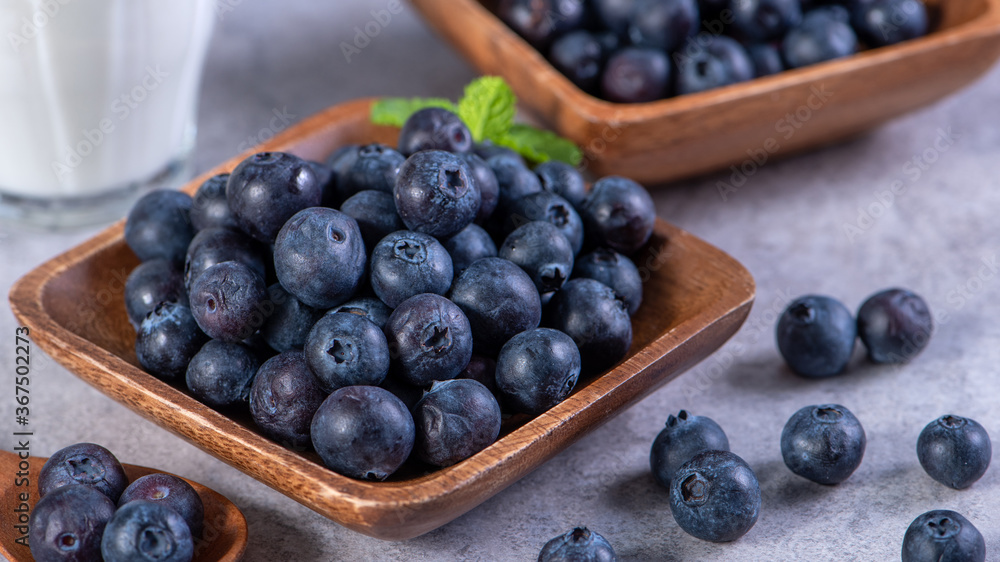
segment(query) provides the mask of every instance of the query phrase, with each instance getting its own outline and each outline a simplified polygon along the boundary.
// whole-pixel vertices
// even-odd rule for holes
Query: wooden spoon
[[[27,545],[27,536],[18,541],[28,524],[18,522],[23,513],[25,519],[38,501],[37,478],[46,458],[28,456],[26,472],[17,454],[0,450],[0,476],[3,480],[0,510],[4,524],[0,527],[0,557],[19,562],[30,562],[34,560]],[[241,559],[247,546],[248,536],[246,519],[237,507],[225,497],[198,483],[185,479],[197,492],[203,501],[205,514],[203,537],[195,542],[194,562],[213,562],[218,561],[235,562]],[[124,468],[130,482],[145,475],[162,471],[140,466],[124,464]],[[21,501],[21,494],[28,494],[26,503]],[[24,524],[21,530],[16,527]]]

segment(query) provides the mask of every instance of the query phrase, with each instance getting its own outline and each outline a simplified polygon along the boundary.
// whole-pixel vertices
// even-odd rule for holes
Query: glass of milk
[[[215,0],[0,0],[0,221],[14,220],[49,227],[69,227],[97,223],[122,217],[137,197],[156,187],[176,187],[188,176],[188,158],[194,143],[196,110],[203,63],[215,16]]]

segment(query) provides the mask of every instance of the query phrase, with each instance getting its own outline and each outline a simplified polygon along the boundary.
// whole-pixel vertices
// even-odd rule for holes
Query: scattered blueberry
[[[101,541],[107,524],[115,513],[115,503],[93,487],[84,485],[70,485],[58,489],[40,499],[30,513],[28,542],[31,554],[36,562],[88,562],[101,559]]]
[[[761,495],[758,480],[753,471],[743,459],[729,451],[709,450],[697,454],[677,470],[672,480],[670,490],[670,507],[675,520],[684,531],[700,539],[715,542],[726,542],[735,540],[746,534],[757,521],[761,504]]]
[[[666,426],[657,436],[652,445],[650,455],[650,464],[653,475],[664,488],[670,489],[672,477],[682,465],[702,451],[711,450],[730,451],[728,439],[721,427],[714,421],[708,417],[692,415],[682,409],[677,416],[670,415],[666,422]]]
[[[789,304],[779,319],[776,330],[777,345],[781,354],[791,369],[797,374],[810,378],[821,378],[833,376],[842,372],[850,360],[856,340],[856,323],[848,309],[838,301],[827,296],[808,295],[799,298]]]
[[[954,489],[963,489],[969,487],[983,476],[990,464],[992,452],[991,440],[984,427],[974,420],[952,415],[945,415],[928,424],[920,433],[917,444],[917,456],[922,467],[933,479]]]
[[[904,536],[902,548],[902,562],[985,562],[986,558],[985,540],[976,527],[961,514],[948,510],[932,510],[918,516],[908,527]]]
[[[145,195],[136,202],[127,217],[124,232],[125,241],[141,261],[163,258],[178,264],[183,262],[188,245],[194,235],[194,228],[191,222],[190,213],[193,199],[185,193],[171,190],[155,190]]]
[[[540,413],[559,403],[571,393],[577,383],[581,370],[581,354],[573,340],[562,332],[548,328],[537,328],[514,335],[503,347],[497,359],[496,370],[497,387],[503,396],[505,405],[511,406],[515,411],[536,414]]]
[[[247,403],[253,379],[259,367],[257,357],[243,344],[211,340],[205,344],[191,360],[187,368],[185,379],[187,387],[196,398],[212,407],[222,407]]]
[[[831,485],[839,484],[848,478],[861,464],[866,446],[865,432],[857,418],[845,407],[835,404],[805,406],[793,414],[784,427],[781,437],[781,452],[785,463],[792,472],[820,484]]]
[[[194,555],[194,543],[192,534],[185,520],[177,511],[161,503],[143,500],[136,500],[121,506],[107,524],[101,543],[101,552],[105,562],[128,562],[154,560],[161,562],[190,562]]]
[[[259,241],[272,243],[282,227],[291,216],[305,208],[320,205],[322,198],[322,188],[311,166],[305,161],[291,154],[278,152],[262,152],[249,157],[240,163],[232,172],[227,184],[226,193],[229,206],[242,230]]]
[[[925,348],[933,331],[933,318],[926,303],[921,297],[910,291],[895,288],[882,291],[868,298],[859,309],[857,320],[857,332],[868,351],[869,358],[876,363],[901,363],[913,358]]]
[[[44,464],[38,476],[38,487],[40,496],[44,497],[59,488],[79,484],[93,487],[115,503],[128,484],[128,478],[116,457],[104,447],[91,443],[79,443],[62,448],[54,453]]]
[[[617,557],[609,542],[601,535],[584,527],[578,527],[566,533],[549,540],[543,547],[538,558],[538,562],[617,562]]]
[[[378,385],[385,377],[390,367],[390,356],[386,338],[381,329],[362,315],[339,312],[329,312],[314,325],[308,335],[304,349],[306,362],[324,390],[328,393],[345,386],[354,385]]]

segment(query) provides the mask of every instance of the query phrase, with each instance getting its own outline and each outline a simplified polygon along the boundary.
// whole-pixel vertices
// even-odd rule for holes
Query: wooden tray
[[[244,472],[346,527],[381,539],[405,539],[425,533],[466,512],[534,469],[595,427],[709,355],[737,331],[750,310],[755,289],[752,277],[736,260],[690,234],[659,220],[651,243],[638,255],[637,264],[645,280],[643,306],[634,318],[634,342],[627,358],[609,373],[582,383],[568,399],[540,416],[506,424],[500,439],[481,453],[454,466],[426,474],[413,474],[377,484],[349,479],[324,468],[315,454],[291,451],[258,434],[248,416],[231,418],[202,404],[180,388],[163,382],[140,370],[134,352],[134,332],[127,319],[123,302],[123,279],[139,261],[123,241],[123,220],[94,238],[38,267],[16,283],[10,296],[12,310],[22,324],[30,327],[33,340],[63,365],[102,392]],[[191,194],[208,176],[233,169],[241,159],[258,150],[286,150],[306,158],[321,159],[343,144],[378,141],[395,144],[398,130],[369,124],[370,100],[359,100],[330,108],[277,136],[271,141],[212,170],[185,187]]]
[[[580,90],[491,12],[496,0],[410,0],[431,25],[481,72],[506,77],[522,103],[547,125],[584,148],[586,166],[597,175],[621,174],[651,185],[736,166],[751,176],[764,161],[850,137],[937,100],[969,84],[987,70],[1000,55],[1000,0],[927,0],[935,31],[928,36],[893,46],[866,51],[850,57],[710,91],[642,104],[618,104],[600,100]]]

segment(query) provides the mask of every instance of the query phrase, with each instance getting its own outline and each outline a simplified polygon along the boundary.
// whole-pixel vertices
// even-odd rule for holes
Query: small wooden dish
[[[225,497],[198,483],[185,479],[201,497],[205,510],[204,519],[205,523],[202,539],[195,542],[194,562],[236,562],[242,559],[248,540],[247,522],[239,509]],[[38,475],[47,458],[28,457],[30,485],[24,488],[6,484],[0,498],[0,506],[6,518],[14,514],[20,503],[18,495],[30,489],[28,509],[32,511],[39,498],[37,490]],[[16,522],[0,526],[0,557],[15,562],[30,562],[34,560],[28,547],[16,542],[21,534],[13,527]],[[0,451],[0,473],[13,477],[21,460],[16,454],[6,451]],[[125,464],[124,468],[130,482],[149,474],[163,472],[151,468]]]
[[[574,86],[539,53],[491,12],[497,0],[410,0],[431,25],[481,72],[505,77],[522,103],[531,109],[545,124],[585,149],[585,165],[598,176],[620,174],[651,185],[735,166],[748,176],[767,160],[848,138],[959,90],[984,73],[1000,55],[1000,0],[927,0],[935,30],[927,36],[893,46],[865,51],[850,57],[710,91],[641,104],[618,104],[597,99]]]
[[[752,277],[738,262],[704,241],[659,220],[652,241],[638,254],[636,263],[645,281],[643,306],[633,319],[634,340],[626,360],[602,376],[583,381],[567,400],[531,420],[515,417],[506,424],[498,441],[480,453],[456,465],[424,474],[412,470],[380,483],[352,480],[326,469],[315,454],[292,451],[260,435],[247,415],[230,417],[200,403],[181,388],[161,381],[139,369],[133,348],[135,335],[125,315],[122,282],[138,261],[123,240],[123,220],[79,246],[36,268],[15,284],[10,296],[12,310],[37,344],[82,379],[109,396],[233,466],[346,527],[382,539],[411,538],[445,524],[505,488],[591,430],[710,354],[735,333],[750,311],[755,289]],[[323,159],[336,148],[347,143],[396,142],[398,129],[372,126],[367,118],[372,100],[359,100],[330,108],[194,180],[184,189],[191,193],[212,174],[231,171],[242,158],[261,150],[289,151],[305,158]]]

